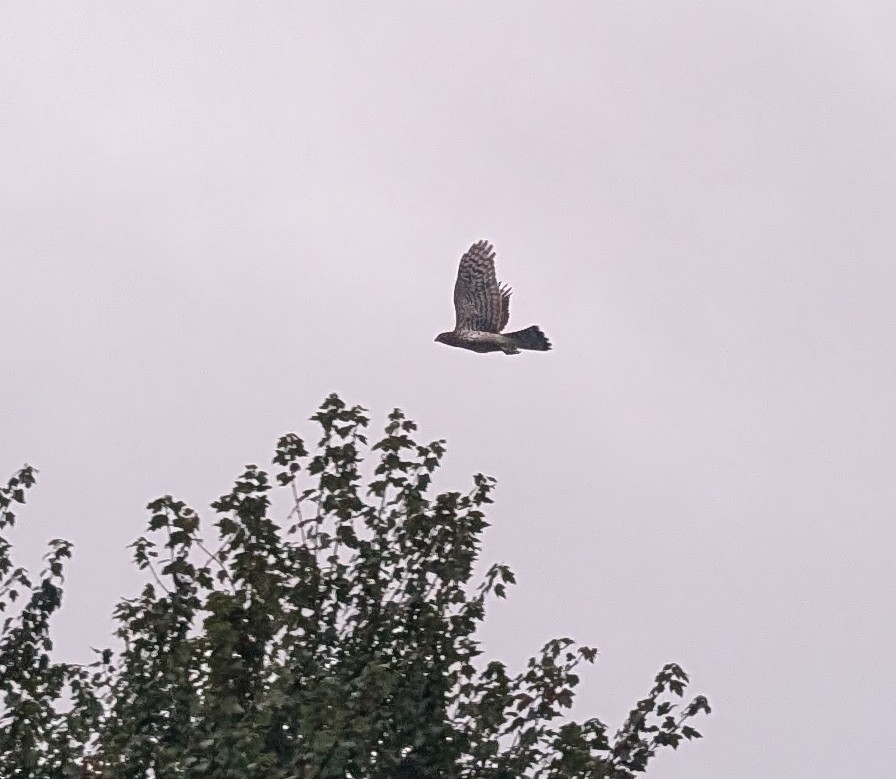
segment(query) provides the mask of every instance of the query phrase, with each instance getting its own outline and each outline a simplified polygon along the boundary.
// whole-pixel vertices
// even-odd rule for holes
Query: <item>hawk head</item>
[[[454,334],[452,330],[438,334],[433,341],[451,345],[452,338]]]

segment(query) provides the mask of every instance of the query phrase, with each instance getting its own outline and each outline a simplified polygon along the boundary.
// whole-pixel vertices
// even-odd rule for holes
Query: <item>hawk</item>
[[[521,349],[541,351],[551,350],[551,344],[539,327],[534,325],[522,330],[501,334],[509,319],[510,288],[497,282],[494,263],[495,253],[491,244],[482,239],[473,245],[461,258],[454,290],[454,300],[456,319],[454,330],[441,333],[435,338],[436,342],[481,353],[502,351],[506,354],[518,354]]]

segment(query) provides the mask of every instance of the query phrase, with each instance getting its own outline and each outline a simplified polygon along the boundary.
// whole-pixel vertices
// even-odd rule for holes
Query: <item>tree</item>
[[[132,544],[135,563],[148,574],[140,596],[122,600],[114,611],[116,648],[98,651],[96,661],[84,667],[54,660],[48,631],[52,615],[62,602],[63,562],[72,552],[67,541],[51,541],[44,571],[36,582],[12,563],[10,544],[0,535],[0,610],[6,611],[0,643],[0,775],[10,778],[101,777],[198,777],[286,779],[519,779],[625,778],[644,771],[658,748],[700,736],[687,722],[710,707],[702,695],[682,704],[688,677],[678,665],[668,664],[614,736],[598,718],[575,723],[564,714],[572,703],[580,662],[594,663],[597,651],[564,638],[551,641],[517,674],[496,661],[485,662],[475,634],[490,596],[502,597],[515,578],[508,567],[494,564],[477,583],[475,570],[493,479],[476,474],[471,492],[431,494],[431,480],[445,451],[443,440],[420,446],[411,437],[417,426],[395,409],[380,440],[368,446],[366,411],[331,394],[312,418],[323,430],[316,452],[311,455],[298,435],[284,435],[276,445],[273,474],[249,464],[229,492],[213,503],[217,539],[213,550],[203,538],[198,513],[169,495],[149,503],[148,532]],[[14,510],[35,483],[36,470],[26,465],[0,491],[0,533],[15,520]],[[364,479],[365,454],[377,461]],[[13,614],[20,593],[25,603]]]

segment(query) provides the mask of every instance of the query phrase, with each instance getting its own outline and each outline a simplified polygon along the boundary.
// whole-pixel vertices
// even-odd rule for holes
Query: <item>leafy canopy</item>
[[[44,571],[36,581],[12,562],[10,543],[0,534],[0,610],[7,612],[0,636],[0,777],[37,779],[61,777],[217,777],[221,779],[520,779],[625,778],[643,772],[658,748],[700,736],[687,721],[710,708],[702,695],[681,704],[688,678],[677,664],[666,665],[615,735],[596,717],[578,723],[569,718],[580,662],[594,663],[597,652],[565,638],[549,641],[518,674],[484,658],[475,634],[490,596],[502,597],[514,577],[508,566],[492,565],[478,582],[474,572],[494,480],[476,474],[471,492],[431,494],[431,479],[445,451],[443,440],[421,446],[411,438],[417,426],[395,409],[380,440],[368,445],[366,411],[331,394],[312,418],[323,431],[314,454],[292,433],[277,442],[273,474],[249,464],[229,492],[213,503],[215,544],[204,541],[197,512],[169,495],[149,503],[148,533],[132,543],[134,561],[148,576],[140,596],[122,600],[114,611],[116,648],[98,651],[95,663],[83,667],[53,660],[48,628],[62,598],[63,562],[72,549],[64,540],[51,541]],[[26,465],[0,491],[0,533],[14,523],[15,509],[35,482],[36,470]],[[371,479],[361,476],[365,455],[377,461]]]

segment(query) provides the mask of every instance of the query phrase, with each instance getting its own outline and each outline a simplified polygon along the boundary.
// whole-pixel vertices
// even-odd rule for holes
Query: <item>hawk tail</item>
[[[538,326],[534,325],[525,329],[503,334],[508,338],[512,339],[516,346],[521,349],[544,351],[549,351],[552,347],[551,343]]]

